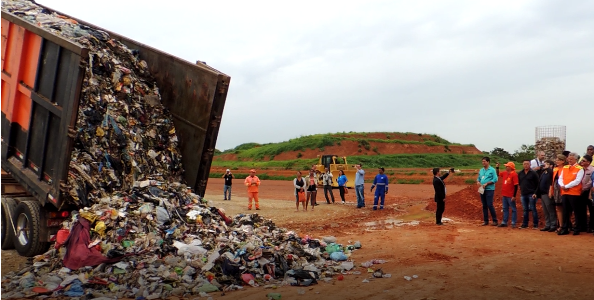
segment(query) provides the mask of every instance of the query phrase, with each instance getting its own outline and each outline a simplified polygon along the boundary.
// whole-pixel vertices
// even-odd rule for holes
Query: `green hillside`
[[[370,143],[421,144],[432,147],[446,147],[450,145],[454,145],[474,147],[474,145],[464,145],[456,143],[452,143],[436,135],[412,133],[391,133],[387,132],[361,133],[349,133],[319,134],[299,137],[278,143],[269,143],[265,144],[251,143],[242,144],[232,149],[227,150],[223,152],[217,152],[217,156],[228,154],[236,154],[239,160],[261,160],[266,159],[270,160],[281,153],[295,151],[304,151],[308,149],[324,151],[324,147],[336,146],[340,146],[342,141],[353,141],[358,143],[360,147],[370,151]],[[372,138],[378,135],[382,135],[386,138]],[[399,140],[393,137],[401,137]]]

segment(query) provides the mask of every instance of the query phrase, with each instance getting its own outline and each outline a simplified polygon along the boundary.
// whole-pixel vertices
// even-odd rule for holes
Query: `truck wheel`
[[[2,198],[2,203],[1,226],[1,250],[7,250],[14,249],[14,230],[13,225],[14,219],[11,220],[11,216],[15,215],[17,205],[15,200],[11,198]]]
[[[30,257],[43,253],[48,249],[49,243],[40,241],[41,223],[41,205],[36,201],[23,201],[17,206],[15,216],[14,216],[16,232],[14,238],[14,244],[15,248],[20,255]]]

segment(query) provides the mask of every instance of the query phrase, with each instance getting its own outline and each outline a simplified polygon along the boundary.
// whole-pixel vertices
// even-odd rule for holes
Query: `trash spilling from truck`
[[[311,285],[351,269],[352,265],[344,262],[357,247],[336,244],[336,239],[322,240],[301,237],[256,214],[227,216],[224,210],[211,206],[182,181],[183,169],[176,130],[170,113],[161,102],[159,88],[150,74],[147,62],[139,58],[137,51],[110,37],[108,33],[82,24],[25,0],[2,0],[2,10],[89,49],[74,132],[75,139],[66,184],[68,204],[78,208],[70,212],[55,237],[55,242],[48,252],[33,257],[27,267],[2,277],[2,298],[18,298],[43,295],[50,297],[90,295],[94,297],[153,299],[174,296],[201,295],[217,291],[225,292],[250,286]]]

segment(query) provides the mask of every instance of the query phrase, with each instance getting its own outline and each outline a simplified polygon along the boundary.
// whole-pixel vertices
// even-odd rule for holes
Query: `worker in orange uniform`
[[[256,176],[255,175],[256,171],[253,169],[250,170],[250,175],[246,178],[244,183],[247,187],[249,203],[248,206],[248,210],[252,210],[252,199],[256,200],[255,201],[255,204],[256,210],[260,210],[259,205],[258,195],[258,191],[260,183],[260,179]]]

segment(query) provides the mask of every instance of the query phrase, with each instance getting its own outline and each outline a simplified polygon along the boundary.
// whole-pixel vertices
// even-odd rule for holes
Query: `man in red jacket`
[[[519,182],[517,173],[515,171],[515,165],[513,162],[509,162],[504,165],[506,170],[499,174],[499,163],[496,164],[496,171],[502,182],[503,182],[502,187],[503,216],[503,222],[497,227],[507,227],[507,223],[509,218],[509,207],[512,211],[512,217],[511,224],[512,228],[516,228],[517,214],[516,202],[515,202],[518,189]]]

